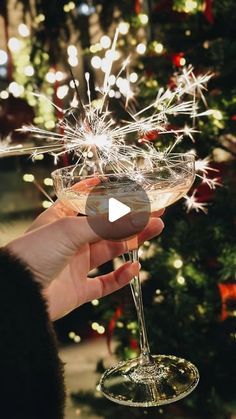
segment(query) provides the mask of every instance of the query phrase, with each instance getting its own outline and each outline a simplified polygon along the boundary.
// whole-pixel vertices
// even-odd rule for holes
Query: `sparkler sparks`
[[[106,54],[106,64],[103,85],[96,90],[100,96],[96,101],[91,101],[90,80],[90,74],[86,72],[85,77],[87,85],[87,94],[88,104],[83,104],[78,89],[75,83],[76,95],[71,103],[73,107],[64,110],[51,103],[63,116],[57,123],[58,132],[53,132],[33,126],[25,126],[20,130],[30,134],[34,137],[46,141],[46,144],[29,148],[19,146],[21,154],[31,152],[34,159],[38,154],[49,153],[53,155],[55,164],[64,153],[72,153],[78,164],[82,158],[95,158],[99,170],[103,163],[116,161],[117,171],[125,170],[124,160],[128,163],[133,156],[145,153],[150,162],[153,157],[163,159],[172,151],[174,146],[187,136],[194,142],[194,135],[197,131],[192,127],[186,124],[183,128],[174,129],[170,128],[170,117],[175,117],[179,115],[186,115],[194,122],[196,117],[209,114],[209,110],[199,113],[198,104],[200,99],[206,104],[203,93],[211,75],[195,75],[192,67],[184,68],[182,74],[175,75],[175,88],[159,89],[155,100],[147,106],[137,111],[129,104],[135,95],[131,88],[127,68],[130,63],[130,57],[125,59],[117,75],[112,74],[113,65],[116,58],[116,46],[119,34],[119,27],[115,33],[111,48]],[[160,134],[172,134],[175,140],[174,144],[161,153],[156,150],[154,146],[147,141],[143,140],[144,151],[134,143],[127,143],[127,136],[131,134],[136,140],[143,139],[148,133],[156,130]],[[120,93],[125,98],[125,107],[130,120],[120,122],[116,121],[111,115],[109,108],[109,98],[113,96],[111,92],[115,84],[119,87]],[[197,162],[196,168],[203,173],[205,182],[213,187],[218,184],[216,179],[208,180],[206,175],[208,170],[215,170],[208,167],[209,160],[205,159]],[[187,210],[200,208],[193,194],[192,198],[187,197]],[[7,144],[4,149],[4,153],[11,152],[12,147]],[[126,79],[120,76],[126,71]],[[0,142],[0,153],[3,148]]]

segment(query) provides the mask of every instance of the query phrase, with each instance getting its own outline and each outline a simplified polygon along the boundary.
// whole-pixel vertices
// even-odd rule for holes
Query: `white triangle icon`
[[[109,201],[109,212],[108,216],[109,222],[114,222],[119,219],[131,212],[131,208],[119,201],[114,198],[110,198]]]

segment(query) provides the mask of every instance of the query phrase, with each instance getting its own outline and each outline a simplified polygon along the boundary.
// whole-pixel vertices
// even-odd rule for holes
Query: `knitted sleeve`
[[[34,279],[28,268],[19,260],[3,249],[0,249],[0,413],[0,417],[10,419],[63,419],[64,401],[63,369],[58,354],[56,340],[51,322],[48,317],[46,303],[43,299],[40,286]]]

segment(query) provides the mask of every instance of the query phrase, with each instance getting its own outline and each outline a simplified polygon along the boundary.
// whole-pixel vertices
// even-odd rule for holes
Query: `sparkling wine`
[[[108,191],[105,186],[101,185],[101,187],[97,186],[96,187],[95,191],[88,187],[87,190],[80,190],[79,183],[70,188],[64,189],[59,196],[60,199],[66,206],[79,213],[93,215],[101,214],[107,211],[107,198],[112,196],[126,205],[130,206],[132,203],[132,211],[144,211],[147,203],[144,200],[144,195],[139,190],[135,190],[135,188],[129,188],[129,185],[120,183],[119,187],[114,188],[111,192],[111,189],[108,196]],[[152,212],[167,207],[175,202],[185,195],[191,186],[192,180],[188,178],[186,180],[182,178],[181,181],[167,182],[166,181],[153,184],[151,189],[147,189],[146,192]],[[90,193],[90,198],[88,202],[88,196]]]

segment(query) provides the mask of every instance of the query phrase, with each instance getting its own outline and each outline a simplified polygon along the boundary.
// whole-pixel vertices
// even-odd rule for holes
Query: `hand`
[[[49,313],[52,320],[56,320],[86,302],[100,298],[115,291],[124,286],[138,273],[139,267],[137,263],[127,263],[118,269],[106,275],[94,278],[88,278],[89,271],[123,253],[127,250],[125,241],[114,242],[102,240],[93,232],[88,223],[86,217],[76,217],[74,212],[64,207],[61,203],[57,202],[49,209],[40,215],[32,225],[26,234],[9,243],[7,248],[29,266],[34,276],[44,287],[44,294],[47,298]],[[161,233],[164,226],[162,221],[157,217],[163,213],[163,211],[154,214],[144,231],[139,234],[139,244]],[[138,228],[127,218],[128,222],[120,222],[119,237],[130,236],[138,233]]]

